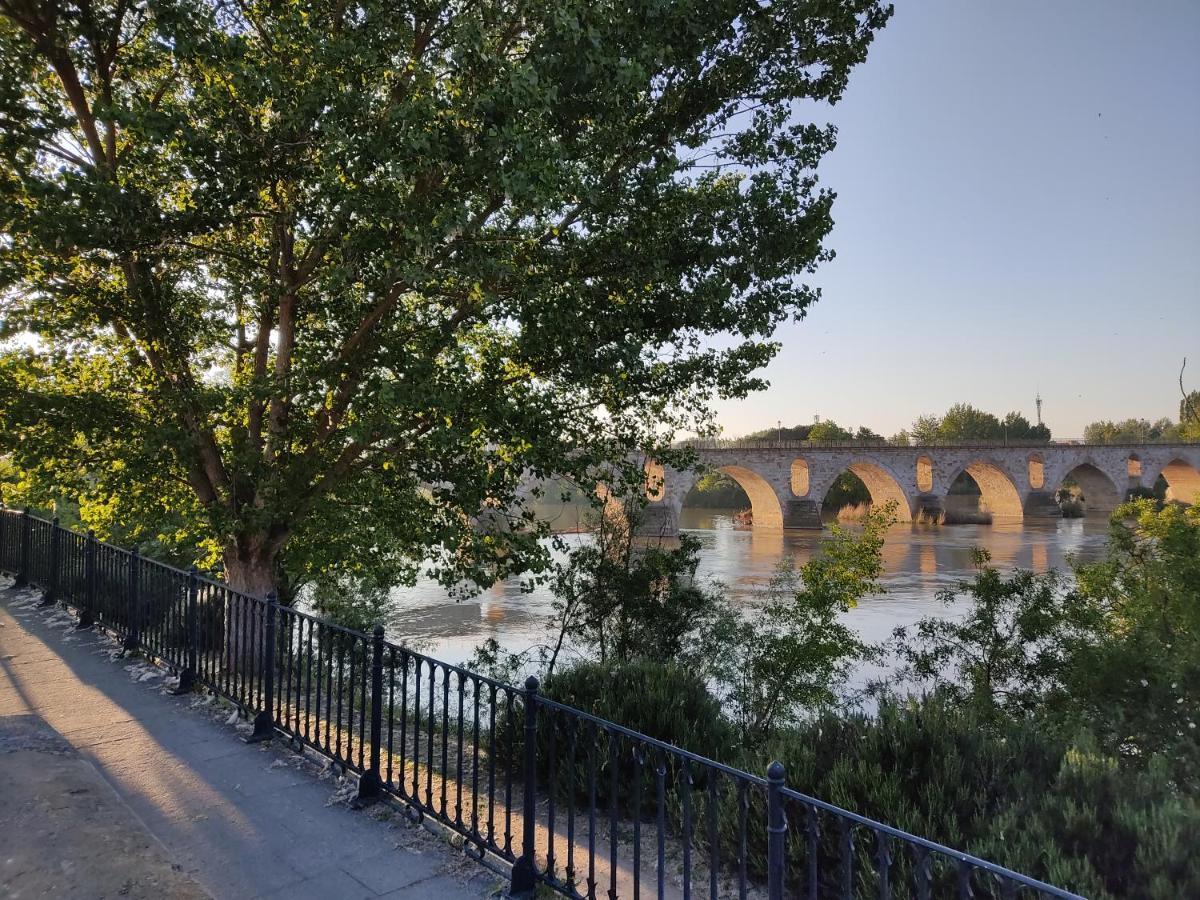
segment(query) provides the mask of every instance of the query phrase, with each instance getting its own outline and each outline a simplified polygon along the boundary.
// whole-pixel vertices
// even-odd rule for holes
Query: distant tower
[[[1038,391],[1036,398],[1037,419],[1037,423],[1040,427],[1042,424],[1042,407],[1043,401],[1040,395],[1040,391]]]

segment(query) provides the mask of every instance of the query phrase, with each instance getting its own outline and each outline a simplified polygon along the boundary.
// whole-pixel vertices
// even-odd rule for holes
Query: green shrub
[[[1200,803],[1179,793],[1163,760],[1150,760],[1141,772],[1119,767],[1117,760],[1096,750],[1089,737],[1068,742],[1029,722],[1013,719],[990,722],[938,696],[904,702],[885,701],[876,716],[829,714],[781,734],[768,750],[785,764],[789,785],[803,793],[1092,897],[1170,898],[1200,895]],[[836,870],[839,857],[834,840],[823,841],[824,869]],[[799,840],[791,842],[795,865],[801,865]],[[893,879],[901,883],[904,863]],[[765,840],[765,834],[754,833],[752,841]]]
[[[697,674],[674,664],[643,660],[622,664],[583,663],[557,672],[542,689],[547,697],[700,755],[715,758],[726,758],[734,747],[733,730],[723,716],[720,705]]]
[[[639,812],[643,817],[654,816],[660,776],[671,827],[676,828],[682,803],[681,787],[685,781],[697,797],[706,789],[705,770],[692,766],[686,773],[678,757],[663,753],[644,742],[610,732],[582,718],[544,705],[538,714],[538,779],[543,789],[552,789],[557,796],[586,804],[593,795],[601,813],[615,809],[621,818]],[[558,672],[544,685],[543,696],[665,742],[711,758],[726,759],[734,753],[734,730],[698,675],[672,663],[637,660],[621,664],[584,663]],[[496,754],[506,759],[511,737],[515,769],[518,773],[525,740],[519,727],[510,733],[506,715],[498,719]]]

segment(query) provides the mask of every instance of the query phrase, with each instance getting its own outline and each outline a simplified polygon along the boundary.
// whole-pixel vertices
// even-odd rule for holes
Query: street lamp
[[[781,420],[777,420],[777,443],[782,447],[782,434],[781,436],[782,427]]]

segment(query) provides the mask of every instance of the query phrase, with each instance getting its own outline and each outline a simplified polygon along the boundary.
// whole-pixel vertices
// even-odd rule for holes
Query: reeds
[[[867,516],[871,508],[871,503],[858,503],[845,505],[839,509],[836,517],[837,521],[843,523],[860,522]]]
[[[993,521],[992,513],[985,510],[943,510],[937,511],[921,509],[914,518],[914,523],[922,525],[990,525]]]

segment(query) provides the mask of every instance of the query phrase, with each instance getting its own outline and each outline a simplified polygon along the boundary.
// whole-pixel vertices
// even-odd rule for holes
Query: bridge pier
[[[1024,514],[1026,518],[1062,518],[1062,511],[1052,491],[1044,490],[1031,490],[1024,503]]]
[[[679,536],[678,513],[672,504],[664,502],[649,503],[641,512],[641,518],[635,530],[636,535],[646,537],[674,538]]]
[[[912,504],[914,520],[924,515],[936,521],[944,509],[944,497],[931,493],[921,493],[915,497]]]
[[[783,506],[783,528],[788,529],[797,529],[820,530],[822,525],[820,504],[811,499],[793,499],[787,499]]]

